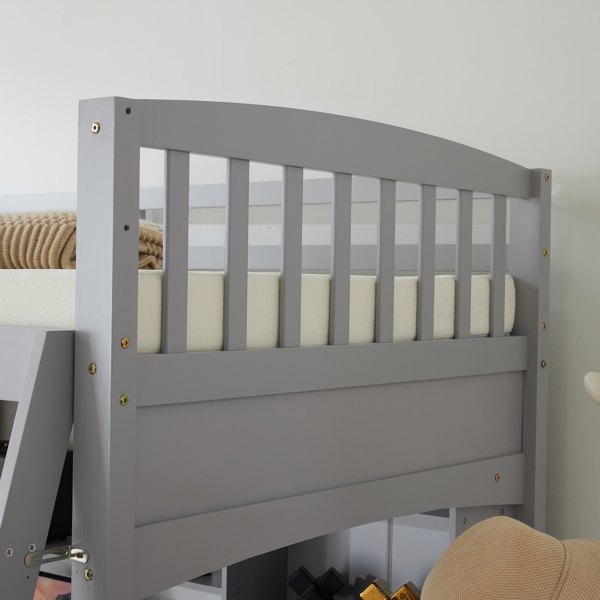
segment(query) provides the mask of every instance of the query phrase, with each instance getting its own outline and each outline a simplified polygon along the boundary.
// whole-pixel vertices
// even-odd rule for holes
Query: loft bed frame
[[[74,497],[72,550],[89,560],[73,564],[73,598],[139,600],[210,571],[301,541],[377,520],[448,507],[454,509],[454,533],[459,534],[458,515],[473,514],[466,527],[507,505],[515,517],[543,531],[545,525],[548,311],[551,176],[547,169],[530,170],[466,146],[400,128],[345,117],[281,108],[205,102],[158,101],[107,98],[81,101],[79,119],[77,301],[75,332],[0,327],[0,398],[19,403],[0,487],[0,579],[2,588],[16,598],[31,598],[42,553],[70,432],[74,420]],[[189,153],[219,156],[228,160],[226,205],[224,351],[186,353],[189,183]],[[283,179],[279,349],[246,350],[248,246],[249,161],[283,165]],[[139,177],[141,146],[166,150],[162,335],[162,354],[137,355]],[[333,172],[332,207],[330,344],[323,347],[300,347],[303,168]],[[377,179],[376,340],[374,344],[348,345],[353,175]],[[397,266],[394,230],[397,181],[419,184],[418,303],[417,342],[392,343],[394,272]],[[455,339],[433,341],[436,188],[457,189],[457,239],[450,259],[456,270]],[[471,273],[473,269],[472,218],[474,190],[493,196],[490,336],[470,338]],[[508,266],[516,287],[516,318],[512,336],[504,336],[504,276]],[[507,197],[511,198],[509,248],[506,252]]]

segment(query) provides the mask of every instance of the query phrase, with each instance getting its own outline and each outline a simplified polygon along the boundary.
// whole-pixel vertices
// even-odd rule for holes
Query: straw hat
[[[476,524],[456,539],[436,564],[424,583],[421,600],[600,600],[600,541],[588,539],[560,541],[548,535],[539,532],[518,521],[505,517],[495,517]]]

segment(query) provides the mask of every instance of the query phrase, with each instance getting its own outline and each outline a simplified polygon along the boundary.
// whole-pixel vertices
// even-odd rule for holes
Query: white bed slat
[[[188,285],[188,234],[189,212],[189,153],[170,150],[165,152],[165,198],[163,240],[162,335],[162,353],[181,353],[187,351],[187,307]]]
[[[351,174],[339,173],[334,173],[332,216],[333,221],[332,234],[332,259],[330,305],[330,335],[329,344],[334,345],[344,345],[349,343],[349,318],[351,247],[351,201],[352,179]]]
[[[434,339],[434,305],[435,283],[435,236],[436,214],[436,187],[429,185],[421,185],[419,233],[418,266],[417,322],[417,340],[422,341],[429,341]]]
[[[471,326],[471,288],[472,266],[472,231],[473,191],[460,190],[457,205],[456,266],[455,270],[456,280],[455,315],[455,339],[470,338]]]
[[[230,158],[228,162],[227,180],[228,184],[225,253],[225,291],[224,314],[224,350],[245,350],[247,339],[247,297],[248,275],[248,228],[249,206],[249,161]]]
[[[301,339],[301,283],[302,261],[302,219],[303,197],[303,169],[295,167],[285,166],[283,170],[283,201],[282,205],[281,254],[280,313],[279,347],[299,347]]]
[[[376,280],[376,308],[375,341],[381,343],[393,342],[394,310],[394,279],[395,257],[395,216],[396,208],[395,201],[396,181],[381,178],[378,203],[378,226]]]
[[[490,315],[490,337],[500,337],[504,336],[505,290],[506,256],[506,234],[507,212],[507,197],[502,195],[494,195],[493,204],[492,227],[491,266]]]

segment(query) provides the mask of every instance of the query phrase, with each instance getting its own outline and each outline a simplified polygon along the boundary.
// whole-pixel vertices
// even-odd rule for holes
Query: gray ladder
[[[0,480],[0,596],[14,600],[32,600],[39,572],[39,566],[26,567],[25,559],[31,552],[44,550],[73,422],[73,365],[74,331],[32,329],[19,327],[0,327],[0,399],[18,403],[8,451]]]

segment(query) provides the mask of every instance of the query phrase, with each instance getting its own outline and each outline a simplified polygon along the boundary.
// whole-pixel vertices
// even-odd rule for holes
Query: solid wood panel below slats
[[[522,453],[384,479],[211,513],[146,525],[135,530],[135,565],[136,599],[140,600],[154,593],[194,577],[199,572],[213,571],[270,550],[369,522],[432,510],[444,506],[472,506],[498,504],[516,505],[523,501],[524,460]],[[502,473],[501,482],[495,482],[495,473]],[[222,544],[223,539],[235,539],[236,543]]]
[[[512,337],[498,338],[476,338],[461,340],[438,340],[431,342],[411,342],[388,344],[374,344],[254,350],[243,352],[201,352],[182,355],[138,355],[138,406],[147,406],[305,391],[457,377],[522,370],[526,369],[527,337]]]

